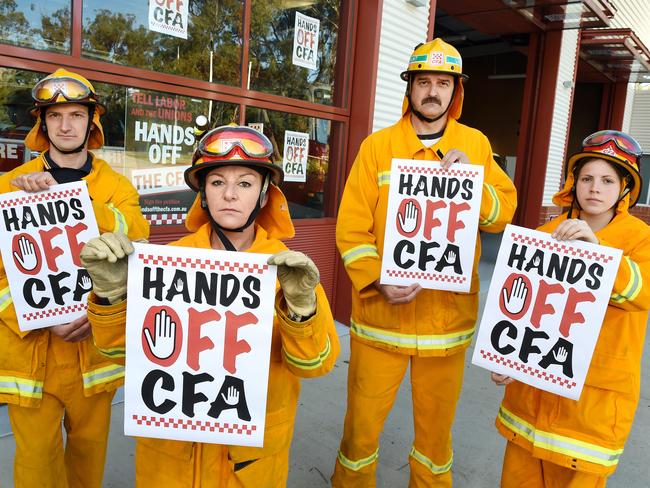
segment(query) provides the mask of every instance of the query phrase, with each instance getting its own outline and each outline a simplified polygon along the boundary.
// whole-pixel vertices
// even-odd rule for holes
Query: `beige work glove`
[[[93,283],[93,290],[98,297],[105,298],[112,304],[125,298],[127,290],[127,256],[135,251],[130,240],[124,233],[109,233],[103,233],[100,237],[92,238],[83,248],[80,255],[82,263],[89,273]]]
[[[269,257],[268,264],[277,266],[277,275],[287,306],[290,318],[298,321],[302,318],[308,317],[314,314],[316,310],[316,299],[315,288],[319,282],[319,273],[318,269],[311,259],[301,252],[286,250]]]

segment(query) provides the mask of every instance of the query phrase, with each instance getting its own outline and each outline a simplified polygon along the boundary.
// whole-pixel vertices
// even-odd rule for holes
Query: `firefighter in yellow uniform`
[[[637,202],[642,186],[639,169],[640,147],[632,137],[617,131],[601,131],[587,137],[583,142],[583,150],[569,158],[565,186],[553,199],[554,204],[570,209],[537,230],[550,233],[558,240],[577,239],[621,249],[623,254],[604,319],[580,399],[576,401],[537,389],[502,375],[492,374],[496,384],[508,384],[496,421],[497,430],[508,440],[502,474],[502,488],[597,488],[605,486],[607,477],[615,471],[631,428],[640,393],[641,363],[650,299],[650,226],[628,213],[628,208]]]
[[[217,488],[223,487],[278,488],[286,486],[289,454],[300,387],[300,379],[324,375],[332,369],[340,349],[332,315],[315,264],[304,254],[290,250],[279,240],[294,237],[294,231],[286,199],[278,186],[283,176],[282,169],[271,162],[272,144],[264,135],[247,127],[225,126],[209,131],[200,141],[193,164],[185,173],[186,182],[198,195],[186,218],[186,227],[192,233],[169,245],[194,248],[217,249],[273,254],[268,263],[279,266],[270,365],[264,445],[260,448],[138,438],[136,446],[136,485],[140,487]],[[134,249],[123,235],[107,234],[89,242],[80,255],[93,279],[94,291],[89,308],[89,314],[96,345],[108,355],[122,362],[125,354],[126,256]],[[103,306],[98,303],[103,297],[112,303]]]
[[[446,169],[455,161],[483,165],[484,171],[479,230],[498,233],[511,221],[516,205],[516,193],[512,182],[494,161],[488,139],[479,131],[459,123],[463,99],[462,61],[457,50],[439,38],[416,48],[402,77],[407,83],[403,117],[395,125],[370,135],[362,144],[347,181],[337,221],[337,244],[353,286],[350,337],[351,353],[348,376],[348,403],[343,435],[332,479],[333,487],[375,487],[375,474],[379,451],[379,437],[405,372],[410,362],[415,436],[410,454],[410,487],[451,486],[452,449],[451,430],[462,383],[465,351],[473,336],[478,307],[480,239],[477,238],[470,293],[423,290],[417,284],[402,287],[379,284],[388,200],[391,163],[393,158],[427,160]]]
[[[0,262],[0,402],[6,402],[16,445],[14,479],[16,488],[49,487],[100,487],[103,475],[112,400],[115,389],[123,383],[123,369],[100,354],[93,344],[86,315],[68,324],[26,332],[20,331],[4,267]],[[42,152],[39,156],[0,177],[0,193],[6,193],[21,189],[30,192],[40,191],[52,185],[82,180],[86,181],[100,232],[122,231],[134,239],[148,237],[149,228],[140,211],[138,193],[126,178],[114,172],[106,162],[95,157],[88,149],[101,148],[104,142],[100,116],[104,111],[91,84],[83,77],[60,68],[39,82],[31,92],[35,102],[32,113],[38,120],[24,142],[28,149]],[[61,428],[62,418],[66,432],[65,448]]]

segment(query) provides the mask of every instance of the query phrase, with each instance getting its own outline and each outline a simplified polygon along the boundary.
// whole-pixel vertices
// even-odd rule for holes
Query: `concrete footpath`
[[[341,340],[342,351],[333,371],[326,377],[303,381],[303,390],[301,395],[293,442],[288,487],[293,488],[315,488],[328,486],[340,440],[346,404],[346,382],[349,353],[349,328],[339,324],[338,329]],[[481,488],[498,488],[504,443],[493,424],[503,391],[491,382],[487,371],[469,364],[473,347],[467,352],[465,379],[454,428],[454,483],[456,487]],[[411,409],[410,386],[407,374],[382,434],[379,458],[377,487],[382,488],[395,488],[408,486],[408,458],[413,436]],[[650,376],[648,337],[643,362],[643,375],[641,395],[633,429],[617,471],[610,479],[609,488],[650,488]],[[117,403],[113,408],[112,424],[104,487],[121,488],[134,486],[134,442],[123,435],[123,404]],[[14,446],[4,405],[0,410],[0,487],[13,487],[11,472]],[[492,272],[498,239],[491,236],[484,236],[484,253],[481,262],[481,310]]]

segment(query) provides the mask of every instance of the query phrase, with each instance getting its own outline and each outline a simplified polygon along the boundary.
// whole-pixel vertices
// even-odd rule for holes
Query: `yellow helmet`
[[[468,79],[467,75],[462,73],[462,59],[459,52],[451,45],[439,38],[437,38],[429,42],[417,45],[410,58],[407,70],[402,72],[400,76],[408,84],[402,107],[402,115],[406,114],[410,107],[409,103],[411,80],[412,75],[423,72],[429,72],[453,75],[458,80],[455,85],[453,98],[447,110],[451,118],[456,119],[460,118],[464,96],[463,81]]]
[[[41,117],[43,108],[61,104],[80,104],[89,106],[92,110],[92,123],[97,128],[89,132],[88,141],[88,149],[94,149],[101,148],[104,143],[103,129],[100,122],[100,115],[105,114],[105,108],[99,101],[93,85],[81,75],[59,68],[53,73],[39,81],[32,90],[32,97],[34,101],[34,105],[30,112],[33,116],[37,117],[36,123],[25,139],[25,146],[34,151],[44,151],[48,149],[50,144],[49,139],[43,130],[43,123]]]
[[[444,73],[457,76],[465,80],[469,77],[462,73],[462,59],[459,52],[451,45],[439,38],[437,38],[429,42],[417,45],[410,58],[407,70],[402,72],[400,76],[404,81],[408,81],[411,73],[424,72],[431,72]]]

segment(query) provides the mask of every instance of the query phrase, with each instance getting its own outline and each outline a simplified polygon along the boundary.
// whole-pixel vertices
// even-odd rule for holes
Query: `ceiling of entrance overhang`
[[[452,0],[437,0],[437,8],[474,29],[486,34],[499,35],[507,35],[577,28],[607,27],[616,10],[609,0]]]
[[[611,81],[650,82],[650,51],[637,37],[631,29],[589,29],[581,32],[580,61],[577,80],[586,82],[593,81],[601,81],[604,77]]]

